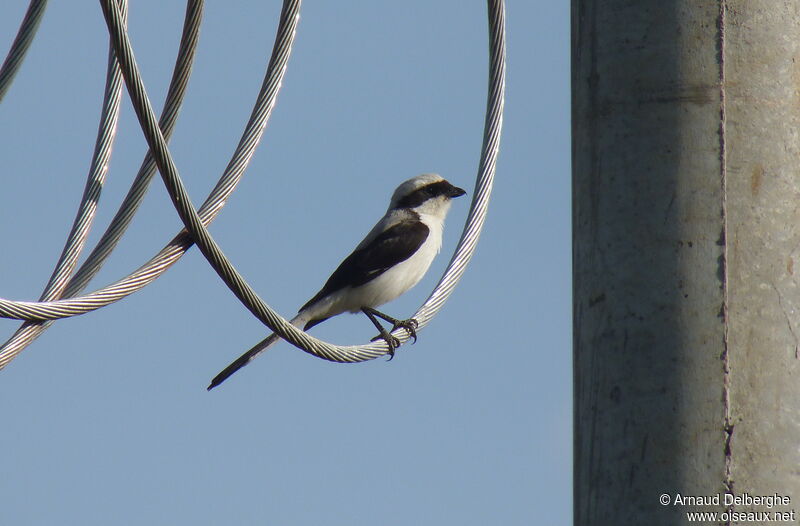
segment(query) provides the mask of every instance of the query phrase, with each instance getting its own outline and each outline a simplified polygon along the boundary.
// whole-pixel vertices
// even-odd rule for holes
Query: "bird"
[[[320,291],[301,307],[290,323],[306,331],[329,318],[345,312],[364,313],[378,330],[380,334],[371,340],[383,339],[388,343],[390,359],[401,342],[389,333],[402,326],[416,342],[417,321],[413,319],[400,320],[380,312],[376,308],[399,297],[418,283],[426,273],[441,247],[444,222],[453,198],[467,194],[464,190],[453,185],[437,174],[425,173],[404,181],[393,191],[387,211],[349,256],[345,258],[328,279]],[[274,332],[238,358],[213,378],[207,390],[212,390],[280,339]],[[377,318],[392,324],[392,329],[388,332]]]

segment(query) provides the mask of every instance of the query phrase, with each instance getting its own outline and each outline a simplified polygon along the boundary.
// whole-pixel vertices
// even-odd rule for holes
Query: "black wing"
[[[423,222],[412,220],[400,222],[381,233],[366,246],[351,253],[339,266],[333,273],[320,291],[299,310],[301,311],[317,301],[330,294],[348,286],[356,287],[365,284],[379,276],[393,266],[409,258],[415,253],[428,237],[429,229]]]

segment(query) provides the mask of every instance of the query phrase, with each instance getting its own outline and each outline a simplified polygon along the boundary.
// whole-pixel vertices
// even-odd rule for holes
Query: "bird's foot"
[[[419,324],[415,319],[411,318],[412,319],[400,320],[395,320],[391,323],[393,323],[392,333],[395,329],[401,328],[405,329],[408,333],[410,337],[413,337],[414,341],[411,343],[416,343],[417,339],[416,329],[418,328]]]
[[[371,339],[372,342],[382,339],[386,342],[389,347],[390,360],[394,357],[395,349],[400,346],[401,342],[389,333],[399,328],[405,329],[414,340],[414,344],[417,339],[416,330],[418,327],[418,323],[415,319],[399,320],[392,320],[393,326],[391,331],[381,330],[381,334]]]
[[[372,342],[382,339],[386,342],[389,348],[390,361],[394,356],[394,350],[402,344],[398,339],[389,333],[399,328],[404,328],[410,336],[414,338],[414,344],[417,339],[416,330],[418,327],[418,322],[414,319],[400,320],[382,313],[370,307],[362,307],[362,310],[368,317],[379,331],[379,335],[371,339]],[[376,316],[393,325],[391,331],[387,331],[376,318]]]
[[[401,342],[396,337],[392,336],[389,332],[382,328],[381,329],[381,333],[375,337],[370,340],[372,342],[383,339],[387,344],[389,348],[388,352],[389,356],[389,360],[392,360],[395,354],[395,349],[400,346]]]

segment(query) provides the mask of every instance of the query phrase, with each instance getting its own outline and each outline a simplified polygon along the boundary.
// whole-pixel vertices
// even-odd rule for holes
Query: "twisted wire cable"
[[[21,23],[14,41],[0,69],[0,101],[1,103],[16,74],[24,58],[37,31],[48,0],[31,0]]]
[[[47,301],[79,293],[99,270],[125,231],[144,196],[156,166],[148,153],[125,199],[95,248],[75,275],[70,277],[89,230],[92,219],[87,214],[94,214],[108,163],[117,117],[107,119],[105,110],[113,106],[118,112],[122,77],[112,48],[109,44],[109,59],[103,117],[99,127],[98,138],[89,178],[79,211],[61,257],[40,301]],[[161,125],[167,138],[171,135],[185,92],[197,43],[202,12],[202,0],[188,3],[179,52],[162,115]],[[52,324],[47,322],[26,321],[0,348],[0,370]],[[127,10],[126,0],[119,0],[124,16]]]
[[[53,272],[39,300],[44,301],[59,297],[75,267],[78,258],[84,247],[87,236],[96,212],[97,206],[106,176],[108,163],[116,134],[121,98],[122,76],[112,48],[109,44],[109,52],[103,102],[95,146],[85,187],[72,227]],[[124,20],[127,9],[127,0],[120,0]]]
[[[327,360],[343,362],[362,361],[386,354],[389,346],[383,341],[362,345],[342,347],[319,340],[294,327],[263,302],[233,266],[210,235],[193,206],[158,128],[124,27],[121,22],[119,11],[112,0],[101,0],[105,18],[119,59],[129,94],[147,142],[154,155],[165,185],[179,215],[198,247],[214,269],[240,301],[260,320],[284,339],[305,351]],[[423,308],[420,315],[425,324],[438,311],[457,283],[474,251],[479,233],[484,221],[495,170],[502,116],[504,84],[504,13],[502,0],[488,0],[490,35],[490,83],[483,146],[475,194],[465,228],[456,251],[442,279]],[[297,18],[300,1],[286,0],[280,18],[290,17]],[[401,341],[409,339],[402,330],[396,330]]]
[[[489,28],[489,49],[490,53],[487,98],[487,105],[481,154],[473,199],[461,238],[448,266],[436,287],[429,297],[413,316],[421,328],[439,311],[458,283],[474,253],[486,216],[495,175],[501,135],[504,104],[505,78],[505,13],[503,0],[488,0],[487,5]]]
[[[264,80],[248,122],[240,140],[225,171],[199,211],[200,216],[204,224],[210,223],[220,211],[240,180],[262,135],[279,91],[294,38],[297,18],[293,16],[281,18]],[[83,296],[46,302],[13,301],[0,299],[0,317],[37,321],[53,320],[86,313],[114,302],[142,288],[157,278],[181,257],[194,241],[183,229],[160,251],[151,259],[128,276],[103,288]],[[132,188],[114,220],[98,246],[70,282],[65,291],[65,296],[76,294],[84,287],[99,268],[96,263],[106,257],[115,243],[113,229],[118,220],[126,214],[134,214],[126,205],[134,201],[133,195],[144,192],[148,182],[137,176],[138,188]],[[0,352],[0,369],[18,354],[22,349],[8,349]],[[187,8],[187,21],[190,16],[189,11],[203,2],[193,1]],[[165,114],[178,111],[165,109]]]
[[[262,135],[280,88],[294,37],[297,20],[295,16],[282,16],[266,75],[249,120],[235,151],[224,173],[199,211],[203,223],[208,225],[222,208],[241,178]],[[183,230],[177,235],[155,256],[130,275],[108,286],[83,296],[46,302],[15,301],[0,299],[0,317],[36,321],[52,320],[86,313],[116,301],[141,288],[155,279],[170,265],[174,263],[192,243],[191,237]],[[293,5],[298,2],[286,2]]]
[[[108,163],[116,134],[121,98],[122,76],[112,48],[109,44],[109,52],[104,96],[95,147],[86,183],[77,213],[61,254],[39,300],[46,301],[60,298],[67,285],[79,257],[84,248],[97,208],[98,203],[107,172]],[[31,322],[25,322],[0,349],[0,355],[5,349],[17,346],[29,339]],[[120,0],[124,18],[127,11],[127,0]]]

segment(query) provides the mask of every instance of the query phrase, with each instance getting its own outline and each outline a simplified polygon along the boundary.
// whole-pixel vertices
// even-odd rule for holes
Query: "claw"
[[[388,354],[390,355],[389,361],[394,357],[395,349],[400,346],[401,342],[395,337],[390,334],[378,321],[375,316],[379,317],[393,325],[391,332],[399,328],[405,329],[410,336],[414,338],[414,344],[417,339],[416,329],[418,328],[418,323],[415,319],[399,320],[384,314],[370,307],[362,307],[361,309],[379,331],[379,335],[371,339],[372,342],[382,339],[386,342],[389,348]]]
[[[395,349],[400,346],[400,342],[398,339],[387,332],[384,334],[380,334],[372,338],[370,341],[374,342],[375,341],[382,340],[386,341],[389,348],[388,352],[389,356],[389,361],[391,361],[395,354]]]
[[[415,340],[411,343],[416,343],[417,339],[416,329],[418,328],[418,323],[415,319],[411,318],[406,320],[400,320],[396,321],[393,325],[392,332],[398,328],[404,328],[408,333]]]

